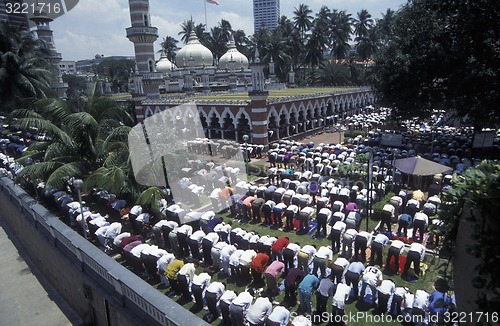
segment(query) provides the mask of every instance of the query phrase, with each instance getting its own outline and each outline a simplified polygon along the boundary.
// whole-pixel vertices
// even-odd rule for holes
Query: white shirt
[[[373,266],[368,266],[363,273],[362,281],[367,283],[371,286],[377,286],[377,282],[382,281],[382,272],[377,268]]]
[[[215,213],[212,211],[209,211],[205,212],[205,213],[201,215],[200,219],[202,220],[209,221],[215,217]]]
[[[115,237],[113,243],[115,246],[119,246],[119,245],[124,238],[129,237],[132,235],[128,232],[124,232]]]
[[[421,261],[423,261],[425,256],[425,252],[426,248],[422,244],[415,242],[410,245],[409,251],[414,251],[419,253],[421,258]]]
[[[400,297],[404,298],[407,292],[405,288],[403,287],[396,287],[394,293],[394,295],[396,295]]]
[[[218,234],[214,232],[209,232],[204,238],[204,239],[209,240],[212,244],[213,245],[217,244],[219,240],[219,236]]]
[[[429,294],[426,292],[422,290],[417,290],[415,294],[413,304],[413,308],[418,308],[423,310],[426,311],[429,304]]]
[[[334,264],[342,267],[343,269],[343,276],[346,273],[349,265],[350,264],[348,260],[342,257],[340,257],[335,260]]]
[[[292,211],[294,214],[298,212],[299,209],[298,206],[294,205],[290,205],[286,210],[288,211]]]
[[[395,290],[395,283],[389,280],[383,280],[377,290],[384,294],[388,295],[392,295],[393,294]]]
[[[230,260],[230,256],[237,250],[235,246],[233,245],[226,245],[228,246],[224,246],[221,250],[220,257],[221,261],[226,261]],[[238,256],[238,260],[239,262],[239,258]]]
[[[225,293],[225,286],[220,282],[213,282],[207,287],[206,292],[214,293],[215,294],[219,297],[223,296]],[[229,292],[233,292],[231,291],[226,291]]]
[[[300,315],[293,318],[292,325],[295,326],[312,326],[311,319],[306,317],[302,315]]]
[[[154,227],[156,229],[160,229],[164,226],[167,226],[173,229],[177,227],[178,227],[178,223],[174,221],[165,220],[161,220],[155,224]]]
[[[115,222],[106,227],[106,231],[104,235],[106,238],[113,239],[120,234],[122,226],[122,224],[118,222]]]
[[[315,257],[329,260],[333,260],[333,251],[329,248],[325,246],[321,246],[317,252],[316,251]]]
[[[300,212],[301,213],[303,213],[309,216],[313,215],[314,211],[315,210],[311,207],[307,207],[303,208]]]
[[[347,229],[344,234],[343,237],[343,241],[345,242],[349,241],[353,242],[352,241],[358,233],[355,229]]]
[[[286,248],[291,250],[293,251],[296,256],[300,250],[300,246],[294,243],[289,243]]]
[[[339,230],[341,233],[342,234],[344,233],[346,228],[346,224],[345,223],[341,221],[336,221],[332,228],[332,229],[337,230]]]
[[[142,214],[142,207],[140,205],[136,205],[132,207],[129,213],[137,216],[141,214]]]
[[[335,217],[339,218],[339,221],[344,221],[345,219],[345,214],[342,212],[336,212],[332,215]]]
[[[421,212],[417,212],[414,217],[414,221],[415,221],[419,220],[424,221],[424,222],[427,227],[428,223],[428,219],[429,220],[427,215],[426,214]]]
[[[419,201],[418,201],[414,199],[410,199],[409,201],[408,199],[407,206],[413,205],[417,207],[418,209],[420,206],[420,205]]]
[[[195,275],[193,278],[193,282],[192,280],[193,285],[198,285],[203,287],[204,288],[205,288],[210,285],[211,277],[208,273],[200,273],[199,275]]]
[[[181,226],[177,228],[176,227],[176,231],[179,235],[179,233],[186,234],[188,236],[190,236],[192,234],[192,230],[193,230],[191,226],[186,224]]]
[[[391,215],[394,215],[395,209],[395,207],[393,205],[387,204],[383,206],[383,211],[385,211],[391,213]]]
[[[202,230],[197,230],[199,231],[194,232],[189,238],[193,240],[196,240],[199,244],[201,243],[203,239],[206,235]]]
[[[229,291],[225,291],[220,298],[220,301],[222,301],[226,303],[227,304],[231,304],[233,300],[237,297],[234,291],[228,290]],[[217,283],[219,283],[218,281]]]
[[[346,300],[347,300],[351,291],[351,287],[343,283],[338,283],[337,288],[332,300],[332,305],[337,307],[340,309],[344,309]]]
[[[368,247],[371,243],[372,239],[372,234],[365,231],[362,231],[358,233],[357,236],[361,236],[367,239],[367,245]]]
[[[150,214],[148,213],[141,213],[138,217],[137,215],[136,221],[138,222],[149,223],[150,219]]]
[[[229,264],[233,266],[239,266],[240,262],[240,259],[244,252],[244,250],[239,249],[235,251],[234,252],[229,258]],[[222,254],[221,252],[221,256],[222,258]]]
[[[399,253],[402,254],[404,252],[404,248],[405,246],[404,242],[403,242],[399,240],[393,240],[391,243],[391,247],[398,249],[399,249]]]
[[[313,257],[316,253],[317,249],[310,245],[305,245],[299,250],[309,255],[309,257]]]
[[[247,321],[255,324],[264,322],[267,316],[269,316],[272,312],[272,304],[267,297],[259,297],[250,308],[246,316]]]
[[[193,263],[187,263],[179,270],[178,275],[183,275],[187,277],[189,282],[190,282],[193,280],[195,273],[195,269],[196,269]]]
[[[268,318],[271,321],[280,323],[280,326],[287,326],[290,316],[290,311],[284,307],[282,306],[276,306],[271,314]]]
[[[254,250],[245,250],[243,254],[241,255],[240,260],[240,265],[247,267],[250,266],[251,261],[254,259],[257,254]]]
[[[141,256],[142,251],[150,246],[151,245],[147,244],[143,243],[144,244],[140,244],[133,248],[130,252],[133,255],[138,258],[142,257]]]
[[[166,271],[165,270],[170,263],[175,259],[175,256],[173,254],[169,253],[167,253],[159,258],[156,265],[158,270],[162,271]]]
[[[253,300],[253,296],[248,292],[247,293],[246,291],[241,293],[233,300],[232,304],[236,305],[237,306],[241,306],[245,308],[246,310],[250,306]]]

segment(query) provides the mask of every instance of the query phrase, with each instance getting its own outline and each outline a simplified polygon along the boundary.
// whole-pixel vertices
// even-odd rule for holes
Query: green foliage
[[[6,112],[14,110],[21,99],[30,97],[35,98],[45,98],[51,93],[50,84],[51,73],[49,64],[44,58],[47,53],[42,42],[34,39],[33,35],[24,29],[11,26],[8,22],[0,22],[0,110]]]
[[[127,88],[131,69],[133,68],[135,64],[133,60],[125,59],[120,59],[116,60],[112,59],[105,59],[97,66],[96,71],[101,78],[105,78],[109,82],[111,83],[111,88],[113,92],[125,91]]]
[[[385,43],[377,54],[373,83],[379,93],[383,104],[395,108],[397,114],[408,117],[425,115],[433,109],[438,108],[457,111],[459,117],[468,117],[475,126],[493,126],[500,121],[498,110],[499,94],[498,90],[500,59],[500,48],[498,44],[498,25],[500,14],[497,0],[483,0],[479,1],[467,0],[462,1],[446,0],[442,1],[426,0],[414,0],[409,2],[393,16],[392,36]]]
[[[68,89],[66,90],[66,94],[68,98],[76,98],[84,94],[86,90],[86,81],[85,77],[70,74],[66,74],[62,76],[63,81],[67,83],[68,85]]]
[[[365,131],[359,130],[348,130],[344,132],[344,136],[346,139],[353,138],[354,138],[360,135],[362,136],[366,136],[367,133]]]
[[[443,221],[440,232],[445,235],[444,249],[449,255],[453,255],[453,250],[457,237],[458,226],[464,215],[464,210],[471,210],[469,221],[472,227],[471,245],[467,249],[468,253],[480,260],[480,264],[475,267],[479,275],[473,279],[473,286],[481,290],[481,295],[477,302],[480,311],[500,311],[500,279],[498,272],[500,265],[500,258],[497,254],[500,250],[498,239],[500,229],[497,219],[497,215],[500,208],[500,164],[485,161],[478,166],[467,169],[462,176],[454,175],[452,182],[453,187],[444,198],[442,208],[439,212],[439,216]]]
[[[386,194],[382,200],[378,202],[373,205],[373,212],[372,219],[380,219],[383,209],[384,206],[389,203],[390,199],[395,196],[395,193],[391,192],[390,192]]]

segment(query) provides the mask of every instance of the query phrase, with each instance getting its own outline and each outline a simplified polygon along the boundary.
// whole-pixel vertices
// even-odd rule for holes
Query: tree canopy
[[[413,0],[403,7],[394,15],[390,37],[378,52],[374,69],[374,85],[378,92],[383,103],[395,109],[397,113],[403,116],[414,116],[416,112],[423,115],[434,109],[454,110],[458,116],[468,119],[472,125],[479,127],[492,126],[500,122],[500,116],[498,106],[499,101],[500,41],[499,35],[500,27],[500,18],[498,4],[495,0],[465,1],[445,0],[441,1],[423,0]]]

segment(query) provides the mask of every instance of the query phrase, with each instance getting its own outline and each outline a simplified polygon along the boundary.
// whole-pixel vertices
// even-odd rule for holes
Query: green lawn
[[[310,88],[291,88],[280,90],[273,90],[269,91],[269,95],[268,99],[284,98],[296,96],[304,96],[316,94],[327,94],[346,91],[351,91],[358,90],[358,88],[339,87],[325,88],[316,88],[312,87]],[[232,101],[230,100],[239,101],[249,101],[250,99],[247,93],[227,93],[208,95],[197,96],[193,97],[193,100],[211,100]],[[168,99],[168,95],[164,97]]]
[[[289,237],[292,242],[298,243],[302,246],[306,244],[314,244],[318,247],[332,244],[329,240],[322,238],[317,238],[307,235],[298,235],[294,232],[285,232],[281,230],[276,230],[260,224],[242,223],[238,220],[228,217],[228,214],[223,214],[224,220],[232,222],[232,228],[240,227],[248,231],[252,231],[261,235],[266,235],[278,237],[283,236]],[[429,293],[433,291],[433,284],[439,277],[439,264],[444,261],[427,253],[425,262],[430,266],[423,277],[422,275],[418,281],[410,282],[404,279],[399,275],[389,275],[384,270],[384,279],[391,278],[396,284],[396,286],[406,286],[413,294],[418,289],[422,289],[428,291]],[[211,282],[218,281],[227,283],[226,289],[239,293],[245,290],[249,286],[257,288],[261,287],[266,288],[264,284],[251,284],[250,280],[237,279],[219,274],[213,274]],[[373,307],[366,303],[359,303],[355,301],[346,305],[346,313],[357,314],[361,312],[373,316],[377,316]],[[177,295],[171,298],[201,318],[205,315],[206,311],[195,306],[193,302],[186,302]],[[373,325],[369,320],[348,323],[350,325]],[[379,222],[371,219],[369,222],[369,228],[374,228]],[[274,299],[283,304],[284,293]],[[298,308],[298,304],[290,308],[291,312],[296,312]],[[204,268],[198,266],[197,273],[205,272]],[[364,229],[366,221],[364,217],[361,224],[361,229]],[[382,323],[389,325],[402,325],[394,321],[390,323]],[[328,311],[331,311],[331,298],[328,303]],[[313,296],[313,310],[316,303],[315,296]],[[166,294],[168,291],[164,289],[158,290]],[[384,258],[387,254],[387,247],[384,251]],[[216,321],[212,323],[217,326],[220,321]],[[152,285],[158,288],[158,283],[153,283]],[[411,276],[412,270],[409,271]],[[338,258],[335,255],[334,259]]]

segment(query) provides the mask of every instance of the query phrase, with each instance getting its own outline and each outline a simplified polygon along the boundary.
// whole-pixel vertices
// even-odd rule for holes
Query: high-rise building
[[[23,4],[23,0],[0,0],[0,21],[8,21],[11,25],[18,26],[24,25],[27,29],[29,25],[28,16],[26,13],[18,13],[15,11],[21,11],[18,6]],[[14,4],[18,4],[15,7]],[[14,10],[16,8],[19,10]]]
[[[271,30],[277,27],[280,16],[280,0],[253,0],[254,26],[254,32],[256,32],[262,27],[264,27]]]

